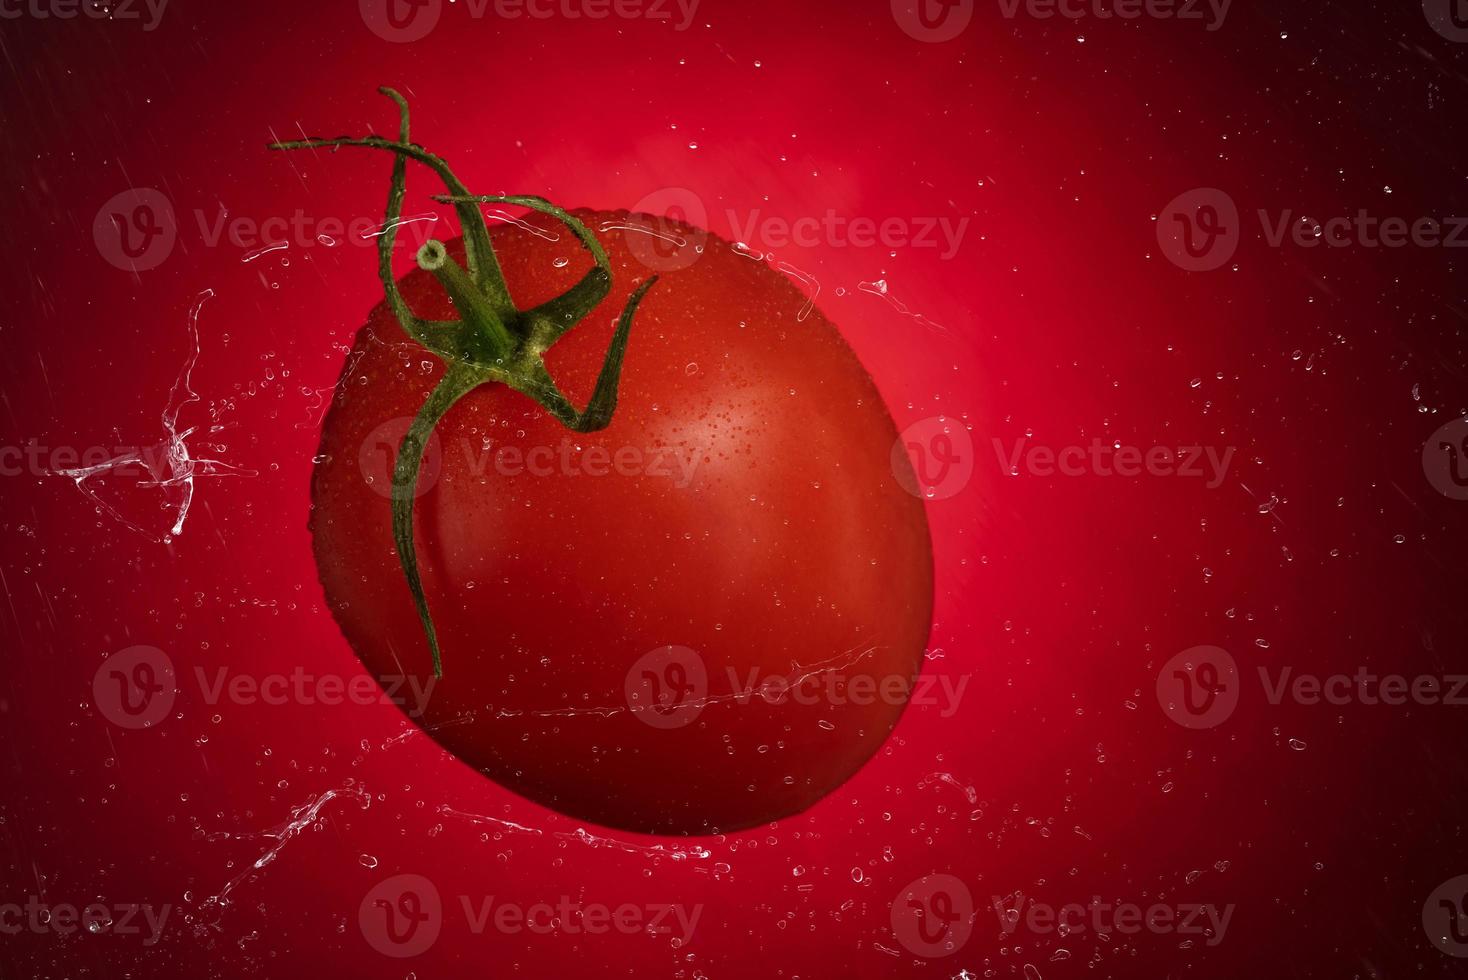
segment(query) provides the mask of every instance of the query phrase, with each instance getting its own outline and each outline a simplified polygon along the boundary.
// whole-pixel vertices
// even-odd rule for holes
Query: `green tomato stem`
[[[482,371],[462,363],[451,366],[422,406],[401,443],[395,463],[392,481],[392,524],[395,544],[430,647],[435,677],[442,677],[441,652],[417,564],[413,525],[417,483],[425,448],[438,422],[460,398],[487,380]]]
[[[477,288],[463,268],[449,255],[443,243],[436,240],[428,240],[418,251],[416,258],[418,266],[433,273],[445,289],[458,312],[465,327],[464,339],[474,344],[475,348],[465,352],[468,359],[486,363],[501,362],[513,352],[517,342],[493,308],[485,294]]]
[[[407,101],[393,88],[378,89],[398,106],[400,118],[398,141],[380,137],[319,139],[271,143],[273,150],[357,147],[385,150],[394,154],[384,232],[378,242],[379,273],[389,305],[406,334],[444,361],[447,371],[423,404],[400,445],[392,477],[392,529],[402,568],[427,638],[436,678],[443,675],[440,644],[419,573],[413,527],[415,494],[425,447],[437,426],[454,404],[480,385],[499,381],[530,397],[572,431],[591,432],[605,428],[613,418],[633,315],[657,277],[652,276],[635,290],[622,313],[587,408],[579,412],[562,393],[544,365],[542,353],[587,316],[611,290],[611,264],[603,248],[585,225],[565,210],[537,196],[472,196],[442,159],[409,142],[409,111]],[[550,215],[565,225],[591,255],[595,265],[582,280],[558,297],[523,312],[514,306],[488,235],[480,203],[514,203]],[[435,171],[449,192],[434,199],[453,205],[460,219],[466,252],[467,271],[449,256],[442,242],[430,239],[416,255],[418,265],[436,276],[461,318],[454,321],[428,321],[417,316],[402,297],[393,274],[391,259],[406,186],[406,161],[416,161]]]

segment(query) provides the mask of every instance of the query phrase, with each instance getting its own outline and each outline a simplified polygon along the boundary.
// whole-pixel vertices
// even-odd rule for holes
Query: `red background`
[[[1159,254],[1153,216],[1192,187],[1224,188],[1244,212],[1440,216],[1466,213],[1461,155],[1465,52],[1431,30],[1416,5],[1237,4],[1216,33],[1197,22],[1008,19],[985,3],[955,41],[919,43],[877,2],[811,5],[703,0],[690,30],[644,20],[473,20],[459,3],[423,41],[393,45],[369,32],[354,4],[170,2],[158,29],[92,19],[0,21],[4,182],[0,421],[6,446],[147,444],[186,350],[185,311],[209,287],[190,423],[226,427],[194,445],[258,475],[201,480],[186,531],[167,549],[119,526],[59,478],[24,473],[1,484],[4,794],[0,799],[0,899],[172,904],[159,944],[106,934],[0,936],[0,976],[668,976],[672,977],[979,976],[1237,977],[1450,975],[1457,965],[1428,944],[1419,916],[1430,891],[1468,866],[1461,838],[1462,708],[1270,705],[1254,696],[1220,727],[1194,733],[1167,720],[1152,693],[1159,668],[1178,651],[1203,643],[1229,648],[1243,668],[1452,674],[1462,662],[1464,509],[1423,479],[1422,442],[1465,406],[1461,263],[1451,249],[1270,248],[1252,224],[1230,269],[1188,274]],[[161,647],[185,670],[356,675],[356,662],[324,608],[306,533],[307,488],[322,408],[351,337],[381,293],[370,248],[295,247],[244,264],[245,247],[205,242],[196,216],[377,218],[389,163],[363,151],[286,157],[263,149],[272,137],[391,131],[383,83],[413,101],[416,140],[445,155],[475,192],[539,193],[567,206],[628,207],[662,187],[688,187],[706,204],[711,231],[734,238],[726,215],[970,218],[960,250],[811,245],[776,250],[823,285],[818,301],[872,371],[900,427],[940,413],[965,420],[977,451],[975,476],[960,495],[928,505],[938,569],[930,671],[970,678],[958,713],[911,709],[881,754],[814,809],[768,828],[699,842],[711,856],[679,861],[568,840],[578,825],[502,791],[418,736],[384,747],[407,723],[391,706],[211,705],[183,682],[173,715],[151,731],[119,731],[91,703],[91,681],[104,657],[136,643]],[[367,889],[395,873],[425,874],[447,897],[703,904],[695,939],[472,934],[452,898],[439,942],[413,962],[382,958],[356,928]],[[1018,890],[1040,901],[1209,902],[1238,909],[1221,944],[1182,946],[1176,935],[1007,937],[988,903]],[[1221,488],[1188,479],[1006,476],[991,446],[1029,432],[1037,444],[1214,445],[1238,450]],[[907,883],[935,871],[958,875],[980,904],[973,938],[954,956],[924,960],[893,939],[888,908]],[[129,186],[163,190],[178,214],[179,242],[160,267],[132,275],[105,262],[91,236],[97,208]],[[372,799],[338,798],[218,909],[205,903],[267,851],[292,811],[350,783]],[[442,805],[543,830],[502,837],[438,812]],[[937,332],[855,288],[880,277]],[[408,213],[434,209],[422,173],[409,185]]]

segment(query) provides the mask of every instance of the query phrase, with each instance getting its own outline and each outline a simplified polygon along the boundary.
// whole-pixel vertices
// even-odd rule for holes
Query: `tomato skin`
[[[801,812],[845,781],[876,751],[895,725],[920,669],[931,620],[933,567],[925,509],[895,478],[889,453],[898,435],[872,379],[818,308],[797,322],[807,299],[785,276],[710,235],[696,262],[661,274],[635,316],[614,420],[599,433],[573,434],[527,397],[498,384],[471,391],[441,422],[419,485],[415,523],[418,560],[443,651],[443,670],[416,719],[444,747],[503,786],[572,817],[639,833],[704,834],[741,829]],[[393,544],[383,429],[395,443],[443,371],[438,361],[407,338],[383,303],[359,333],[326,419],[312,490],[313,546],[329,607],[361,662],[391,691],[405,672],[428,685],[432,658]],[[641,232],[599,228],[626,222],[627,214],[578,211],[612,258],[611,296],[546,354],[548,369],[574,403],[584,406],[626,297],[650,273]],[[551,243],[515,226],[498,225],[492,236],[516,304],[523,309],[563,292],[591,266],[568,234]],[[409,305],[425,318],[450,319],[453,309],[432,275],[416,269],[400,283]],[[655,684],[676,686],[702,666],[708,685],[649,715]],[[795,692],[744,697],[749,685],[810,675]],[[673,646],[696,653],[654,654],[649,671],[630,671],[644,656]]]

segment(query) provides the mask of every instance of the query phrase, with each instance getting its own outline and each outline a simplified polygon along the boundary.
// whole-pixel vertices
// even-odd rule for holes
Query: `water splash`
[[[885,301],[898,313],[912,318],[925,327],[947,335],[949,331],[942,325],[930,320],[890,294],[888,284],[885,279],[879,279],[872,282],[860,281],[857,288],[861,291],[878,297]]]
[[[642,845],[594,834],[580,827],[571,832],[554,832],[549,835],[554,839],[579,843],[594,849],[611,849],[646,857],[666,857],[674,861],[705,860],[712,856],[707,848],[696,845],[683,846],[658,844],[654,845]],[[440,805],[437,810],[438,814],[475,825],[491,826],[510,833],[537,836],[546,836],[545,830],[485,815],[461,811],[445,805]]]
[[[199,476],[255,476],[255,471],[243,469],[216,459],[193,457],[187,440],[197,430],[192,427],[179,432],[179,415],[185,406],[200,399],[191,387],[191,374],[200,356],[198,320],[203,304],[215,295],[213,289],[205,289],[196,298],[187,318],[190,344],[189,352],[172,388],[161,418],[164,440],[154,446],[124,453],[93,466],[56,469],[49,474],[70,478],[81,492],[123,525],[157,542],[167,544],[182,533],[194,496],[194,479]],[[136,486],[161,489],[165,498],[165,508],[173,512],[173,521],[168,531],[160,536],[127,519],[88,482],[96,478],[121,472],[140,464],[148,476],[137,480]]]
[[[385,750],[389,748],[402,743],[416,734],[425,732],[431,734],[446,728],[465,725],[471,723],[475,720],[475,715],[471,712],[467,712],[458,716],[436,724],[421,727],[413,726],[388,739],[382,743],[381,749]]]
[[[772,256],[773,253],[757,251],[745,243],[741,241],[733,244],[732,249],[737,255],[756,261],[765,261]]]
[[[918,788],[922,789],[936,782],[948,785],[960,791],[964,796],[968,803],[975,805],[978,801],[978,794],[974,787],[963,783],[952,774],[948,772],[933,772],[919,781]]]
[[[252,835],[222,835],[225,839],[259,837],[271,839],[275,842],[253,862],[249,868],[229,881],[215,894],[207,898],[200,906],[200,912],[216,908],[220,913],[231,904],[230,895],[244,881],[273,862],[288,844],[320,819],[324,807],[336,798],[356,798],[364,810],[370,807],[371,797],[364,789],[352,787],[327,791],[310,803],[292,809],[290,819],[274,828]]]
[[[810,679],[847,670],[874,654],[878,648],[873,645],[864,647],[858,646],[821,661],[805,664],[792,661],[791,671],[779,679],[779,684],[771,685],[769,681],[750,689],[686,699],[679,702],[679,708],[701,708],[716,704],[735,703],[746,703],[756,698],[777,699],[784,697]],[[584,716],[610,717],[618,714],[660,710],[661,706],[654,703],[633,706],[625,704],[614,706],[590,707],[569,707],[520,711],[500,708],[493,717],[504,718],[527,716],[538,718],[558,718]]]
[[[267,254],[278,251],[289,249],[289,242],[279,242],[277,243],[271,243],[267,245],[250,251],[243,255],[241,259],[241,263],[249,263]]]
[[[500,209],[489,208],[484,210],[484,216],[491,220],[511,224],[549,242],[556,242],[560,241],[560,235],[553,231],[539,227],[522,218],[514,216]]]
[[[686,247],[688,243],[687,239],[677,235],[662,234],[654,231],[645,224],[631,224],[612,221],[604,221],[598,226],[598,230],[604,232],[616,230],[642,233],[674,245],[678,248]]]
[[[540,829],[516,823],[511,821],[489,816],[458,810],[442,803],[435,811],[440,815],[463,821],[471,824],[492,826],[508,832],[536,836],[543,836],[544,832]]]
[[[439,221],[439,215],[434,212],[425,212],[414,215],[402,216],[393,221],[386,222],[373,229],[360,233],[360,239],[365,240],[381,237],[389,232],[414,223],[427,222],[431,223]]]
[[[781,272],[797,280],[807,291],[806,302],[797,315],[797,322],[804,322],[813,310],[822,288],[819,282],[814,276],[799,269],[784,260],[778,260],[773,251],[761,252],[741,241],[733,244],[732,249],[736,255],[769,265]]]
[[[821,285],[813,276],[798,269],[781,259],[775,266],[778,270],[798,280],[804,286],[812,290],[807,297],[807,302],[797,316],[797,322],[802,322],[808,318],[821,291]]]

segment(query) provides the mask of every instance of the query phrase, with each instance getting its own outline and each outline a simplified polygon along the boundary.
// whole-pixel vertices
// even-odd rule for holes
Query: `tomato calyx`
[[[472,195],[442,159],[409,141],[409,105],[397,91],[384,86],[378,90],[399,107],[399,135],[396,141],[377,136],[318,138],[270,143],[271,150],[371,148],[395,154],[383,233],[378,238],[379,274],[387,301],[406,334],[445,363],[445,373],[422,406],[402,440],[393,470],[391,500],[394,537],[400,560],[432,653],[434,676],[442,677],[441,651],[418,568],[413,530],[414,494],[427,441],[441,419],[462,397],[483,384],[503,383],[533,399],[571,431],[592,433],[611,424],[632,321],[639,303],[659,277],[652,276],[635,289],[621,315],[586,410],[577,410],[558,387],[543,363],[544,352],[594,310],[610,291],[613,276],[606,252],[585,225],[563,209],[537,196]],[[592,257],[595,264],[580,281],[558,297],[523,311],[514,304],[491,244],[480,204],[514,204],[551,216],[567,227]],[[461,224],[467,268],[459,265],[442,242],[432,238],[420,247],[415,262],[439,280],[460,316],[459,320],[435,321],[419,318],[404,301],[392,271],[392,259],[406,186],[406,164],[411,159],[432,169],[448,190],[432,199],[453,205]]]

